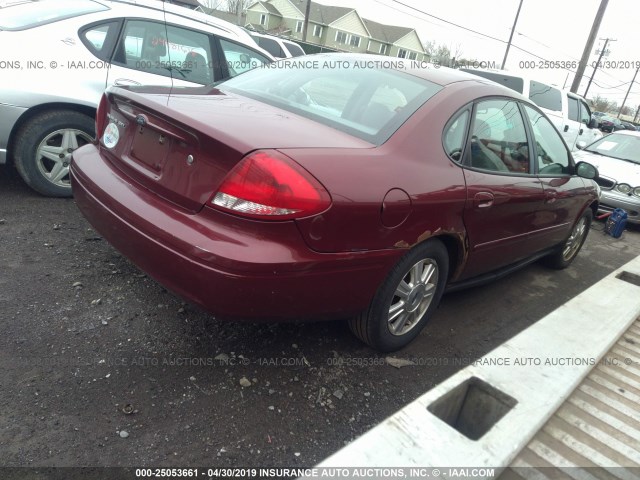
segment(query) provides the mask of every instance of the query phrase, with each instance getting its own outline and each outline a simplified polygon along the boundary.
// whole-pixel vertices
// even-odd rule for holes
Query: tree
[[[614,111],[617,106],[617,102],[612,102],[598,95],[590,99],[591,107],[592,105],[593,110],[597,111],[606,112]]]
[[[624,106],[621,110],[621,114],[623,115],[630,116],[634,115],[635,111],[630,107],[628,106]]]
[[[228,12],[238,14],[239,10],[244,13],[250,5],[254,3],[254,0],[227,0],[227,8]]]
[[[222,2],[222,0],[199,0],[205,7],[216,10],[221,6]]]

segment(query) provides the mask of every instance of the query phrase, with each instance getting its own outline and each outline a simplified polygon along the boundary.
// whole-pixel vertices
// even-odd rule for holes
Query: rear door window
[[[471,145],[470,166],[478,169],[503,173],[513,173],[526,174],[530,173],[529,148],[524,121],[516,101],[505,99],[493,99],[480,102],[476,105],[471,133]]]
[[[215,81],[214,74],[215,61],[212,56],[210,36],[201,32],[163,24],[158,22],[142,21],[127,21],[116,52],[114,62],[132,69],[196,83],[207,84]]]

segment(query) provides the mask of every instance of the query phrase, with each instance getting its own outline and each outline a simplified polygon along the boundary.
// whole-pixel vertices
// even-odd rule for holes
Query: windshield
[[[22,30],[68,18],[101,11],[108,10],[108,7],[89,0],[50,0],[24,4],[13,6],[2,11],[2,15],[0,18],[0,30]]]
[[[617,133],[613,133],[597,141],[585,148],[585,151],[592,152],[611,157],[629,161],[640,165],[640,136]]]
[[[332,127],[377,145],[384,143],[418,108],[439,91],[442,87],[426,80],[391,69],[368,68],[364,65],[356,68],[358,61],[329,60],[324,56],[283,60],[251,71],[217,85],[219,89],[254,99]],[[370,63],[363,60],[362,64]]]

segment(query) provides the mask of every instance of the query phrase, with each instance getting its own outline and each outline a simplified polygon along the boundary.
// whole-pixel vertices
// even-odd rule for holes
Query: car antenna
[[[168,97],[167,98],[167,106],[172,93],[174,80],[173,75],[173,71],[171,68],[171,52],[168,31],[166,12],[165,4],[166,0],[162,0],[162,7],[164,23],[165,31],[165,35],[166,49],[169,60],[171,84]]]

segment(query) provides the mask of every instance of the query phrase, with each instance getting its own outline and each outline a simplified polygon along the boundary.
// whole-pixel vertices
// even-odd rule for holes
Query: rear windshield
[[[472,69],[460,69],[463,71],[488,79],[505,86],[519,93],[523,93],[524,86],[524,82],[522,78],[506,75],[502,73],[481,71]]]
[[[325,59],[307,60],[302,57],[281,61],[256,69],[219,84],[219,89],[251,98],[299,115],[347,133],[376,145],[381,145],[426,101],[441,90],[441,86],[420,78],[395,70],[388,69],[354,68],[355,62],[333,62]]]
[[[109,8],[90,0],[44,0],[39,2],[28,3],[12,6],[2,10],[0,17],[0,30],[23,30],[69,18],[91,13],[107,10]]]

